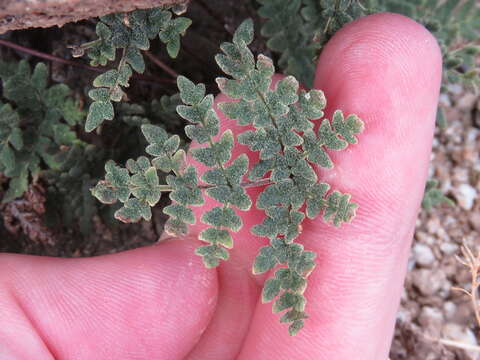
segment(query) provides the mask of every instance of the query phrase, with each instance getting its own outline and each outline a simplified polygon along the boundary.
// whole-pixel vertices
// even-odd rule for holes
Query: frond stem
[[[261,179],[263,180],[253,182],[247,181],[249,182],[243,182],[239,185],[242,187],[247,188],[264,186],[273,184],[273,182],[269,179]],[[159,190],[162,192],[170,192],[175,190],[169,185],[159,185]],[[216,185],[199,185],[198,188],[203,189],[201,190],[212,188],[218,186]]]
[[[126,47],[122,49],[122,53],[121,58],[117,67],[117,71],[119,74],[122,68],[126,63],[126,54],[128,47]],[[114,86],[109,89],[109,93],[110,95],[120,86],[119,82],[120,76],[117,76],[116,80],[115,81]]]
[[[102,41],[102,39],[100,38],[97,39],[86,43],[84,43],[78,46],[79,47],[83,49],[87,49],[95,46],[101,43]]]

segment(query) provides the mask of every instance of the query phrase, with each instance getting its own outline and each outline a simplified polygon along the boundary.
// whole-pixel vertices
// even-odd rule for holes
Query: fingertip
[[[442,55],[435,37],[422,25],[402,15],[389,13],[380,13],[361,18],[347,25],[338,32],[325,47],[318,61],[314,87],[324,90],[329,101],[329,110],[334,104],[338,109],[345,105],[349,111],[370,114],[379,114],[382,108],[416,112],[422,111],[426,114],[437,100],[442,71]],[[371,120],[367,125],[371,128],[376,125],[382,125]]]
[[[344,191],[353,192],[354,200],[364,200],[358,215],[379,212],[382,202],[385,210],[394,219],[393,207],[403,202],[405,210],[418,206],[423,191],[432,139],[442,71],[442,57],[437,41],[423,26],[405,16],[388,13],[381,13],[362,18],[347,25],[336,34],[326,46],[318,62],[315,85],[326,93],[327,101],[327,116],[335,109],[359,115],[365,124],[365,130],[359,137],[359,144],[350,150],[339,153],[331,152],[336,166],[333,172],[325,174],[325,178],[335,184],[339,178]],[[362,224],[361,220],[355,223]]]
[[[360,18],[348,24],[336,33],[323,50],[318,62],[315,83],[328,80],[326,74],[337,75],[337,70],[334,74],[329,67],[338,62],[344,66],[337,65],[338,70],[346,65],[345,73],[350,70],[351,65],[355,66],[362,65],[368,70],[374,69],[379,70],[378,66],[383,64],[387,61],[402,66],[413,65],[417,67],[426,66],[425,70],[435,73],[441,70],[442,60],[441,50],[435,37],[422,25],[412,19],[399,14],[389,13],[379,13]]]

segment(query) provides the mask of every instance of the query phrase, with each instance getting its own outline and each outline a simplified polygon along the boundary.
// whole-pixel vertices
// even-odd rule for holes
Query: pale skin
[[[319,59],[314,87],[324,90],[328,102],[327,117],[338,107],[347,114],[356,113],[365,121],[365,128],[357,146],[333,156],[336,167],[332,170],[319,172],[320,178],[343,192],[349,192],[360,208],[354,221],[337,229],[319,219],[303,223],[303,232],[298,241],[318,254],[316,266],[308,281],[306,310],[310,315],[303,330],[295,337],[289,337],[286,324],[279,324],[279,315],[271,313],[271,304],[262,304],[259,298],[265,277],[251,275],[251,266],[259,247],[266,244],[266,240],[250,235],[249,228],[263,219],[262,211],[254,210],[241,214],[245,226],[236,236],[230,260],[214,270],[206,270],[194,250],[200,243],[194,238],[200,227],[194,228],[191,236],[184,239],[170,239],[158,245],[112,255],[81,259],[62,259],[6,254],[0,255],[0,359],[213,359],[286,359],[387,360],[415,223],[425,184],[441,76],[441,55],[435,39],[422,26],[399,15],[381,14],[364,18],[345,27],[329,43]],[[220,114],[225,127],[237,133],[240,128]],[[197,216],[213,205],[209,203],[196,210]],[[245,148],[236,147],[233,156],[245,152]],[[253,197],[260,190],[253,188],[248,191]]]

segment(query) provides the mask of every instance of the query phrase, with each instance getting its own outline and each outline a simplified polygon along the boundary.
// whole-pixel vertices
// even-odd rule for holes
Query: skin
[[[288,337],[287,325],[278,323],[279,315],[271,313],[271,304],[262,304],[259,297],[265,276],[252,276],[251,265],[259,247],[265,245],[267,240],[250,235],[249,228],[264,218],[257,209],[241,215],[246,226],[234,237],[235,243],[230,260],[215,270],[206,270],[193,250],[200,244],[194,237],[202,227],[194,228],[191,236],[184,239],[170,239],[158,245],[111,255],[80,259],[63,259],[7,254],[0,255],[0,359],[220,359],[342,359],[385,360],[388,355],[414,227],[427,173],[441,74],[441,55],[434,37],[415,22],[399,15],[377,14],[355,21],[339,31],[326,47],[318,62],[315,87],[324,90],[328,101],[327,117],[336,109],[358,114],[365,121],[365,131],[359,138],[359,145],[332,155],[336,164],[333,170],[319,172],[320,178],[342,192],[349,192],[360,208],[354,221],[338,229],[319,220],[305,222],[299,241],[309,250],[317,251],[317,266],[309,278],[306,293],[309,318],[304,329],[295,337]],[[221,114],[223,128],[230,128],[237,134],[240,128]],[[234,148],[234,157],[243,152],[254,158],[243,146]],[[214,204],[210,202],[195,210],[198,216]],[[249,189],[250,195],[256,196],[260,189]]]

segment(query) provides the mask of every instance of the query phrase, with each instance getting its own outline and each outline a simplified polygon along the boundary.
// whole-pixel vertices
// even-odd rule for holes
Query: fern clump
[[[83,122],[84,114],[80,107],[79,102],[72,98],[70,89],[65,84],[56,84],[48,87],[48,74],[47,67],[42,63],[38,63],[32,72],[29,64],[24,60],[16,64],[0,63],[0,76],[3,88],[2,94],[3,98],[0,104],[0,171],[9,179],[9,187],[3,198],[3,202],[7,202],[22,195],[26,191],[31,180],[36,181],[44,170],[59,171],[62,167],[66,157],[72,147],[82,147],[86,144],[77,137],[73,127]]]
[[[108,71],[96,77],[93,83],[94,88],[88,93],[93,102],[90,107],[84,129],[89,132],[94,130],[106,120],[112,120],[114,116],[114,108],[112,102],[120,102],[125,95],[122,88],[129,87],[129,81],[134,71],[142,74],[145,70],[145,63],[143,58],[142,51],[150,49],[150,40],[158,37],[166,46],[167,52],[171,58],[177,57],[180,49],[180,38],[191,24],[191,20],[184,17],[173,17],[172,11],[165,8],[156,8],[145,10],[136,10],[130,13],[117,13],[101,17],[96,26],[96,32],[98,39],[73,48],[74,56],[82,56],[86,51],[92,66],[104,66],[110,61],[115,61],[117,49],[121,49],[121,54],[117,68]]]
[[[221,260],[228,260],[235,233],[244,226],[238,211],[248,211],[253,203],[245,189],[252,186],[264,186],[254,205],[265,212],[264,221],[251,229],[252,234],[270,239],[270,245],[262,247],[253,265],[253,273],[260,274],[281,266],[265,283],[262,296],[264,302],[274,301],[273,312],[287,311],[280,321],[290,323],[289,331],[292,336],[304,326],[306,300],[303,294],[307,285],[307,278],[315,265],[315,253],[294,242],[301,233],[302,223],[306,217],[312,219],[322,214],[325,221],[331,221],[335,227],[352,220],[357,208],[348,194],[330,190],[330,186],[318,180],[316,168],[330,169],[334,166],[328,151],[340,151],[358,142],[356,136],[363,131],[363,122],[355,115],[344,116],[338,109],[331,120],[323,118],[326,100],[321,90],[300,91],[298,82],[292,75],[282,79],[272,89],[272,78],[275,72],[272,60],[263,55],[255,57],[247,46],[253,41],[253,22],[248,20],[240,25],[233,37],[233,42],[221,44],[222,54],[216,55],[216,61],[227,77],[216,78],[220,91],[236,102],[219,103],[219,108],[229,117],[247,129],[236,136],[229,129],[221,131],[218,116],[213,108],[214,96],[206,93],[204,84],[195,84],[181,75],[177,80],[183,105],[176,106],[178,114],[190,123],[185,128],[186,137],[200,145],[190,150],[191,157],[209,168],[200,177],[194,166],[185,163],[185,152],[179,148],[178,135],[169,136],[161,127],[149,124],[142,125],[141,129],[149,144],[146,149],[149,158],[143,156],[136,160],[128,160],[125,169],[109,161],[105,167],[107,174],[91,191],[103,203],[121,202],[123,206],[114,214],[118,220],[129,222],[151,218],[151,207],[158,203],[162,192],[169,191],[172,204],[163,209],[170,217],[165,226],[166,232],[176,235],[187,234],[189,225],[197,221],[191,207],[203,205],[205,195],[220,203],[203,214],[199,221],[209,226],[199,234],[199,239],[206,243],[195,251],[209,268],[218,266]],[[252,152],[258,152],[260,160],[254,163],[244,154],[232,159],[232,152],[235,142],[248,146]],[[168,173],[165,185],[159,184],[158,172]]]
[[[62,162],[58,169],[45,169],[42,174],[48,185],[48,198],[49,202],[47,208],[48,214],[56,219],[50,219],[50,222],[57,221],[57,225],[64,226],[68,229],[74,229],[77,224],[81,234],[85,236],[90,235],[93,228],[93,219],[95,215],[99,215],[99,203],[91,196],[90,188],[95,185],[102,170],[99,165],[105,161],[106,154],[105,150],[91,144],[84,144],[80,145],[74,145],[66,149],[64,148],[61,154]],[[58,223],[58,219],[61,219],[61,223]]]
[[[287,74],[293,75],[309,88],[313,87],[313,82],[315,71],[315,60],[321,48],[331,37],[338,30],[347,23],[363,15],[365,11],[360,0],[257,0],[261,5],[258,11],[259,15],[267,20],[261,30],[262,35],[268,38],[267,45],[272,51],[280,53],[278,64]]]
[[[480,35],[480,9],[476,4],[477,0],[448,0],[444,1],[430,0],[270,0],[257,0],[261,5],[257,13],[267,20],[262,28],[262,35],[268,38],[267,45],[272,51],[280,53],[279,66],[288,73],[296,76],[308,87],[312,86],[315,67],[315,60],[321,49],[336,31],[349,22],[365,15],[386,11],[403,14],[421,23],[435,35],[441,47],[444,61],[443,85],[460,82],[478,88],[480,81],[480,71],[476,62],[480,53],[478,42]]]

